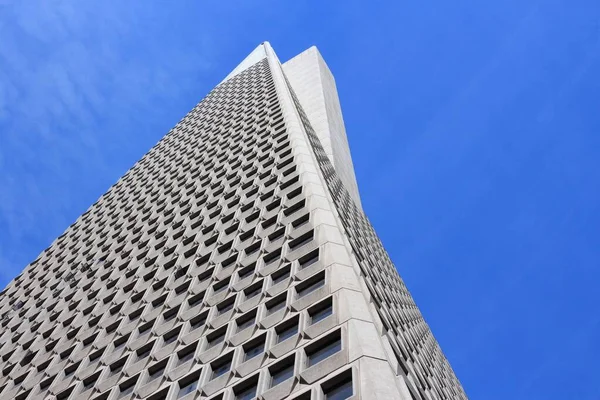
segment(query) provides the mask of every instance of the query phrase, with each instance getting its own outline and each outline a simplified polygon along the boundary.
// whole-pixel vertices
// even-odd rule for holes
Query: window
[[[148,382],[150,382],[162,377],[166,368],[166,362],[165,364],[164,362],[160,364],[152,367],[148,369],[149,375]]]
[[[340,331],[337,332],[322,340],[314,344],[307,347],[306,352],[308,359],[308,367],[312,366],[334,354],[341,350],[341,338]]]
[[[315,263],[319,260],[319,250],[317,249],[300,258],[299,261],[300,269],[303,269]]]
[[[101,373],[97,373],[83,380],[84,387],[83,391],[87,391],[88,390],[94,386],[100,374]]]
[[[268,265],[279,259],[279,258],[281,254],[281,248],[279,248],[268,254],[263,257],[263,260],[265,265]]]
[[[216,294],[228,288],[229,282],[229,278],[227,278],[213,285],[213,294]]]
[[[285,267],[284,267],[272,274],[271,273],[272,284],[275,285],[283,281],[289,277],[290,275],[290,267],[289,265]]]
[[[128,335],[117,339],[114,343],[114,351],[122,349],[125,345],[128,339]]]
[[[353,396],[352,379],[351,369],[345,373],[322,385],[322,389],[326,400],[344,400],[349,398]]]
[[[64,379],[73,375],[77,369],[79,365],[79,363],[71,366],[70,366],[66,369],[65,370]]]
[[[287,380],[293,377],[294,373],[294,358],[292,357],[288,359],[269,369],[269,371],[271,378],[270,383],[270,387],[274,387]]]
[[[277,329],[276,327],[277,339],[277,343],[280,343],[298,334],[298,321],[296,320],[294,324],[284,326],[284,327]]]
[[[310,319],[310,324],[314,324],[328,317],[333,314],[332,301],[330,297],[328,300],[320,304],[319,304],[308,310],[309,315]]]
[[[194,307],[202,303],[202,302],[204,298],[205,292],[203,292],[191,297],[188,301],[188,303],[190,307]]]
[[[147,358],[150,354],[152,349],[153,343],[149,345],[143,347],[137,351],[137,361]]]
[[[194,345],[189,347],[178,353],[178,357],[177,366],[179,366],[193,359],[194,358],[195,348],[195,343]]]
[[[244,351],[244,361],[247,361],[263,353],[264,352],[265,342],[265,338],[264,336],[258,341],[256,341],[247,345],[243,347]]]
[[[241,317],[236,320],[237,330],[239,332],[254,325],[256,316],[256,310],[253,311]]]
[[[235,400],[250,400],[255,398],[257,390],[258,376],[251,379],[250,382],[245,382],[239,385],[234,390]]]
[[[232,352],[230,354],[216,361],[211,364],[212,374],[211,379],[214,379],[225,374],[230,371],[231,367],[232,357]]]
[[[123,358],[114,363],[109,367],[110,369],[110,376],[112,376],[120,372],[125,364],[126,360],[127,360],[127,356]]]
[[[314,231],[312,230],[308,232],[293,240],[289,243],[289,247],[291,251],[295,250],[299,248],[313,240],[314,236]]]
[[[163,314],[164,322],[167,322],[173,320],[177,315],[178,311],[178,307],[175,308]]]
[[[262,292],[262,281],[251,286],[244,290],[245,301],[246,300],[248,300],[258,295]]]
[[[137,377],[129,380],[119,386],[120,391],[119,396],[119,398],[125,397],[133,392],[137,378]]]
[[[269,241],[272,242],[273,242],[283,237],[285,232],[285,228],[280,228],[268,236]]]
[[[89,362],[91,363],[97,360],[103,354],[104,350],[104,348],[103,348],[99,350],[91,354],[90,354],[89,358]]]
[[[225,338],[226,331],[226,327],[224,327],[218,331],[214,332],[207,336],[207,348],[209,348],[213,347],[218,344],[223,342]]]
[[[305,296],[324,286],[325,282],[325,277],[324,273],[320,273],[316,278],[309,280],[306,284],[302,283],[296,287],[298,297],[300,298]]]
[[[179,383],[180,388],[178,394],[178,399],[183,397],[190,393],[194,392],[197,388],[198,387],[198,383],[197,379],[195,379],[190,382],[185,384],[181,383]]]
[[[180,329],[176,329],[164,335],[163,336],[163,345],[167,345],[172,343],[176,341],[178,337]]]
[[[205,323],[207,318],[207,312],[203,314],[198,316],[190,320],[191,331],[192,330],[194,330],[204,326]]]
[[[240,280],[250,276],[254,272],[255,268],[255,264],[253,263],[252,265],[242,269],[238,272],[238,276]]]
[[[153,325],[154,321],[152,321],[139,327],[138,332],[139,332],[139,336],[142,336],[150,332],[151,329]]]
[[[235,300],[235,296],[233,296],[219,304],[217,307],[218,314],[221,315],[228,311],[232,310],[234,306]]]
[[[285,308],[286,302],[285,294],[282,296],[280,296],[266,303],[267,314],[269,315],[274,313],[284,308]]]

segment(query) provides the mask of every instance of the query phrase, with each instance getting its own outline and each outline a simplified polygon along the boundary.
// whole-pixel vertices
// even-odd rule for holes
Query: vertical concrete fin
[[[318,136],[325,151],[341,180],[358,208],[362,209],[349,146],[346,134],[342,113],[334,77],[317,48],[313,46],[290,60],[283,64],[283,70]]]

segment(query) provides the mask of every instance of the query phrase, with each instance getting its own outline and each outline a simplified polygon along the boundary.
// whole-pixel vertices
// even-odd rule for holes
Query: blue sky
[[[4,285],[43,250],[259,43],[269,39],[282,61],[316,44],[336,77],[364,207],[471,399],[599,399],[600,291],[597,286],[600,276],[600,4],[596,1],[477,1],[383,2],[251,1],[235,2],[1,1],[0,6],[0,287]]]

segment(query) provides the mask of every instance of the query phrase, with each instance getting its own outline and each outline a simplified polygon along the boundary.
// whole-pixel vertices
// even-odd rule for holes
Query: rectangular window
[[[323,341],[317,344],[311,348],[309,347],[306,352],[308,359],[308,367],[312,366],[320,362],[341,350],[341,338],[338,330],[337,334],[323,342]]]
[[[293,377],[294,373],[294,359],[292,358],[291,360],[287,360],[279,365],[274,367],[270,372],[271,378],[270,383],[270,387],[274,387]]]
[[[325,278],[324,274],[318,280],[314,281],[313,282],[306,285],[302,285],[302,284],[297,287],[297,294],[299,298],[303,297],[307,295],[324,286],[325,282]]]
[[[214,379],[225,374],[226,373],[230,371],[231,367],[231,355],[227,357],[215,362],[211,365],[212,371],[212,378],[210,379]]]
[[[257,382],[254,382],[254,383],[250,385],[245,387],[242,389],[234,390],[235,398],[235,400],[251,400],[255,398],[256,397],[257,387]]]
[[[286,299],[283,295],[267,303],[266,304],[267,314],[269,315],[274,313],[284,308],[285,308],[286,303]]]
[[[310,319],[310,324],[314,324],[330,316],[333,312],[331,298],[325,302],[314,307],[308,311]]]
[[[311,265],[315,264],[319,259],[319,250],[317,249],[300,258],[299,261],[300,269],[302,269],[306,268]]]
[[[189,349],[184,353],[180,353],[178,356],[177,366],[181,365],[193,359],[194,357],[194,349]]]
[[[264,339],[256,343],[252,344],[247,347],[244,348],[244,361],[247,361],[263,353],[265,344]]]
[[[163,376],[166,366],[165,364],[162,365],[149,370],[149,375],[148,382],[154,381],[155,380]]]
[[[246,300],[253,298],[258,295],[262,292],[262,281],[261,281],[244,290],[244,295]]]
[[[226,330],[222,330],[222,331],[216,333],[208,336],[207,339],[207,344],[208,348],[214,347],[216,345],[223,342],[225,338]]]
[[[271,273],[272,284],[275,285],[283,281],[288,278],[289,278],[290,274],[290,267],[289,265],[285,267],[280,269],[272,274]]]
[[[191,331],[192,330],[194,330],[204,326],[205,323],[207,318],[207,314],[205,312],[205,314],[198,316],[190,320]]]
[[[343,374],[344,376],[335,378],[331,381],[325,383],[322,386],[323,393],[326,400],[344,400],[349,398],[353,396],[352,377],[351,373],[349,370],[348,373]]]
[[[252,312],[252,313],[245,315],[241,317],[236,320],[237,330],[239,332],[254,325],[256,316],[256,311]]]
[[[180,389],[178,393],[178,399],[183,397],[190,393],[194,392],[197,389],[198,385],[198,380],[194,380],[186,384],[181,384],[180,382]]]
[[[276,330],[277,334],[277,343],[280,343],[294,336],[298,333],[298,324],[297,322],[294,324],[286,327],[279,331]]]

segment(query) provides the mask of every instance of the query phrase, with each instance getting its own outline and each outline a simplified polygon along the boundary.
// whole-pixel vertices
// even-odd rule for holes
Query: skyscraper
[[[318,51],[313,47],[282,65],[268,43],[261,44],[113,186],[0,293],[0,399],[77,399],[104,400],[127,399],[292,400],[353,399],[466,399],[463,390],[361,208],[334,79]]]

